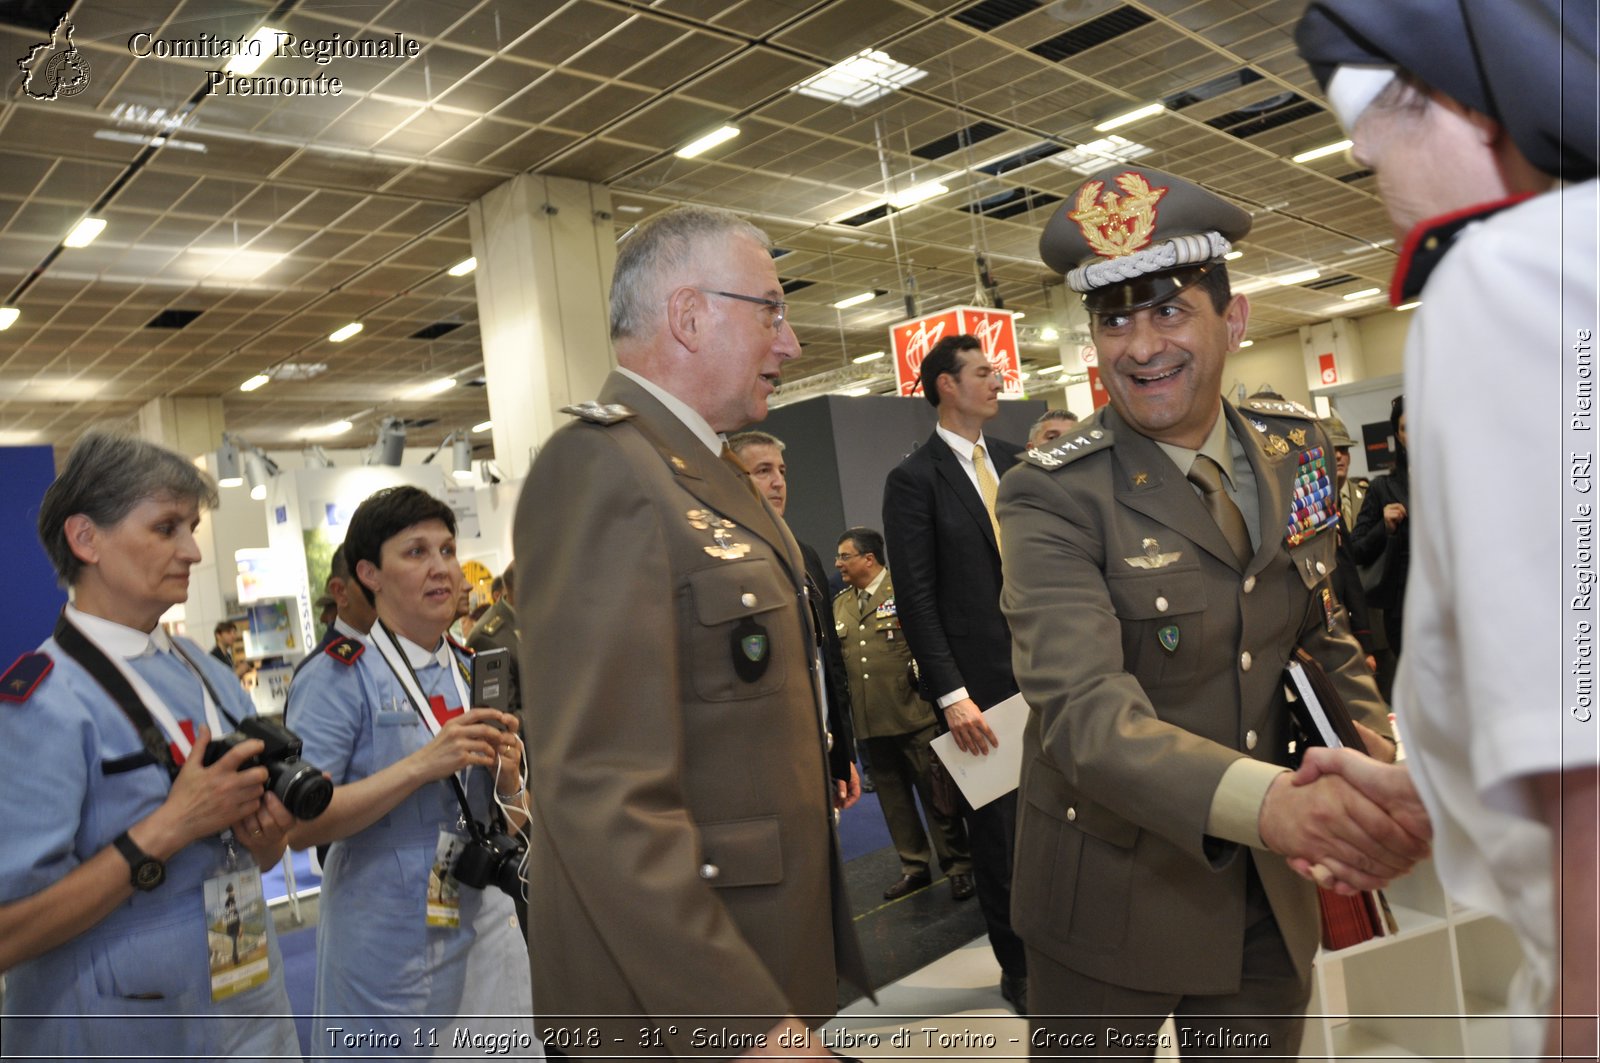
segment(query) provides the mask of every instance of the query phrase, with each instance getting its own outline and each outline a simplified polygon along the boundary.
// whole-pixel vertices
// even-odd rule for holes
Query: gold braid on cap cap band
[[[1220,258],[1231,250],[1231,243],[1217,231],[1174,237],[1162,243],[1116,259],[1096,261],[1068,272],[1065,276],[1066,283],[1074,291],[1085,293],[1145,275],[1185,266],[1203,264]]]

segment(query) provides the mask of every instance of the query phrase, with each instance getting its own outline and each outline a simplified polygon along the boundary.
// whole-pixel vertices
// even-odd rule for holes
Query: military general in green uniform
[[[921,795],[941,868],[949,877],[952,895],[958,901],[974,895],[971,855],[963,823],[934,809],[929,779],[930,743],[939,731],[932,706],[919,696],[911,670],[912,656],[900,625],[891,577],[884,565],[883,535],[869,528],[853,528],[839,538],[834,565],[847,585],[833,602],[834,619],[849,679],[856,740],[863,747],[877,787],[876,794],[901,863],[901,877],[883,892],[891,901],[931,882],[929,837],[918,814],[915,795]]]
[[[1153,169],[1124,164],[1094,175],[1052,216],[1040,254],[1084,298],[1110,406],[1009,471],[998,492],[1004,551],[1002,606],[1014,637],[1014,672],[1031,712],[1024,741],[1012,922],[1026,943],[1036,1054],[1136,1057],[1152,1052],[1164,1017],[1174,1015],[1182,1055],[1295,1055],[1320,931],[1316,890],[1304,875],[1352,872],[1363,888],[1379,887],[1424,855],[1427,845],[1353,788],[1325,775],[1299,786],[1287,770],[1290,717],[1283,668],[1298,646],[1320,664],[1359,722],[1371,754],[1392,760],[1385,711],[1327,578],[1335,563],[1335,468],[1329,440],[1310,412],[1292,402],[1263,400],[1235,407],[1221,398],[1225,358],[1244,339],[1249,304],[1230,289],[1223,257],[1251,228],[1247,212],[1196,185]]]

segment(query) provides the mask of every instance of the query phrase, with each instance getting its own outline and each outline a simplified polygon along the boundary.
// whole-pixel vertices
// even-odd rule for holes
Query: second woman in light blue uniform
[[[449,871],[471,835],[452,778],[461,786],[474,821],[519,830],[527,818],[516,718],[504,712],[469,708],[469,656],[443,636],[453,619],[462,575],[455,553],[455,515],[443,503],[415,487],[382,490],[363,502],[351,518],[344,546],[352,571],[376,607],[378,619],[365,642],[339,638],[301,669],[291,688],[286,721],[303,738],[305,758],[330,772],[337,787],[324,816],[296,828],[289,840],[296,849],[332,842],[325,862],[317,947],[316,999],[309,1054],[317,1056],[471,1054],[493,1043],[499,1056],[542,1057],[532,1024],[528,957],[511,898],[500,890],[463,887]]]

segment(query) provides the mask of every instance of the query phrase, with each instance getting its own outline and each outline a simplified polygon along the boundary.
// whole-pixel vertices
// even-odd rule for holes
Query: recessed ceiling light
[[[471,431],[475,433],[481,433],[492,429],[493,421],[486,420],[477,424],[472,427]]]
[[[851,360],[855,363],[860,364],[865,363],[881,359],[885,356],[885,352],[880,350],[856,357]]]
[[[1149,154],[1154,149],[1114,134],[1106,137],[1048,157],[1048,161],[1082,174],[1091,174],[1112,163],[1131,161]]]
[[[1040,330],[1039,336],[1043,342],[1056,342],[1059,338],[1059,333],[1057,329],[1051,326],[1046,326]]]
[[[330,334],[328,338],[331,342],[342,342],[354,336],[363,330],[363,324],[359,322],[352,322]]]
[[[687,159],[694,158],[719,145],[740,135],[739,127],[726,124],[692,141],[675,152],[676,157]]]
[[[1012,315],[1014,321],[1016,320],[1020,320],[1026,317],[1026,313],[1022,311],[1015,311]]]
[[[1110,118],[1094,126],[1093,129],[1098,132],[1107,132],[1111,130],[1165,112],[1165,107],[1161,102],[1155,102]]]
[[[1372,297],[1381,294],[1382,289],[1378,287],[1372,287],[1349,293],[1342,296],[1343,300],[1348,301],[1354,301]]]
[[[284,260],[285,254],[230,248],[196,248],[189,251],[190,258],[184,263],[185,271],[202,277],[248,281],[254,280]]]
[[[859,107],[921,79],[927,72],[895,61],[884,52],[866,49],[792,86],[791,91],[813,98]]]
[[[1251,340],[1243,340],[1239,345],[1240,349],[1247,348],[1253,345],[1255,341]]]
[[[1421,305],[1421,300],[1414,300],[1416,301],[1407,302],[1395,307],[1395,311],[1407,311],[1415,308]]]
[[[846,309],[869,302],[877,297],[876,291],[865,291],[838,301],[832,304],[835,309]]]
[[[1240,250],[1233,250],[1224,255],[1223,257],[1225,261],[1232,261],[1237,259],[1243,257],[1244,252]]]
[[[226,65],[223,71],[242,77],[250,76],[263,65],[276,51],[278,30],[268,26],[263,26],[257,30]]]
[[[0,307],[0,332],[8,329],[20,317],[20,309],[12,307]]]
[[[945,194],[949,191],[948,187],[937,181],[927,181],[888,197],[888,203],[897,210],[903,210],[932,198]]]
[[[450,276],[458,277],[463,276],[474,271],[477,266],[477,261],[475,257],[470,257],[453,266],[447,271]]]
[[[20,446],[33,444],[39,441],[40,432],[36,430],[0,430],[0,446]]]
[[[272,379],[266,374],[257,374],[248,379],[239,386],[239,390],[243,392],[251,392],[263,386]]]
[[[353,427],[353,423],[345,418],[332,423],[307,429],[304,434],[308,437],[323,438],[339,435],[349,432]]]
[[[1353,141],[1345,139],[1302,152],[1291,157],[1291,161],[1295,163],[1302,163],[1311,161],[1341,152],[1353,146]]]
[[[870,386],[858,386],[840,391],[839,394],[851,397],[858,397],[870,394],[871,390]]]
[[[79,248],[87,246],[101,233],[106,226],[106,222],[103,218],[84,217],[68,235],[63,242],[66,247]]]

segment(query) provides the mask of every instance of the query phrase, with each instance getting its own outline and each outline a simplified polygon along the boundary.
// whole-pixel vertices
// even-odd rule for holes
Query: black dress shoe
[[[957,901],[961,901],[972,898],[975,893],[975,886],[972,874],[968,873],[958,873],[949,876],[952,898]]]
[[[894,900],[911,892],[929,885],[931,881],[931,876],[925,873],[921,875],[903,875],[900,879],[885,890],[883,896],[885,900]]]
[[[1014,975],[1002,972],[1000,991],[1003,998],[1012,1005],[1018,1015],[1024,1017],[1028,1017],[1027,1000],[1027,979],[1025,975]]]

